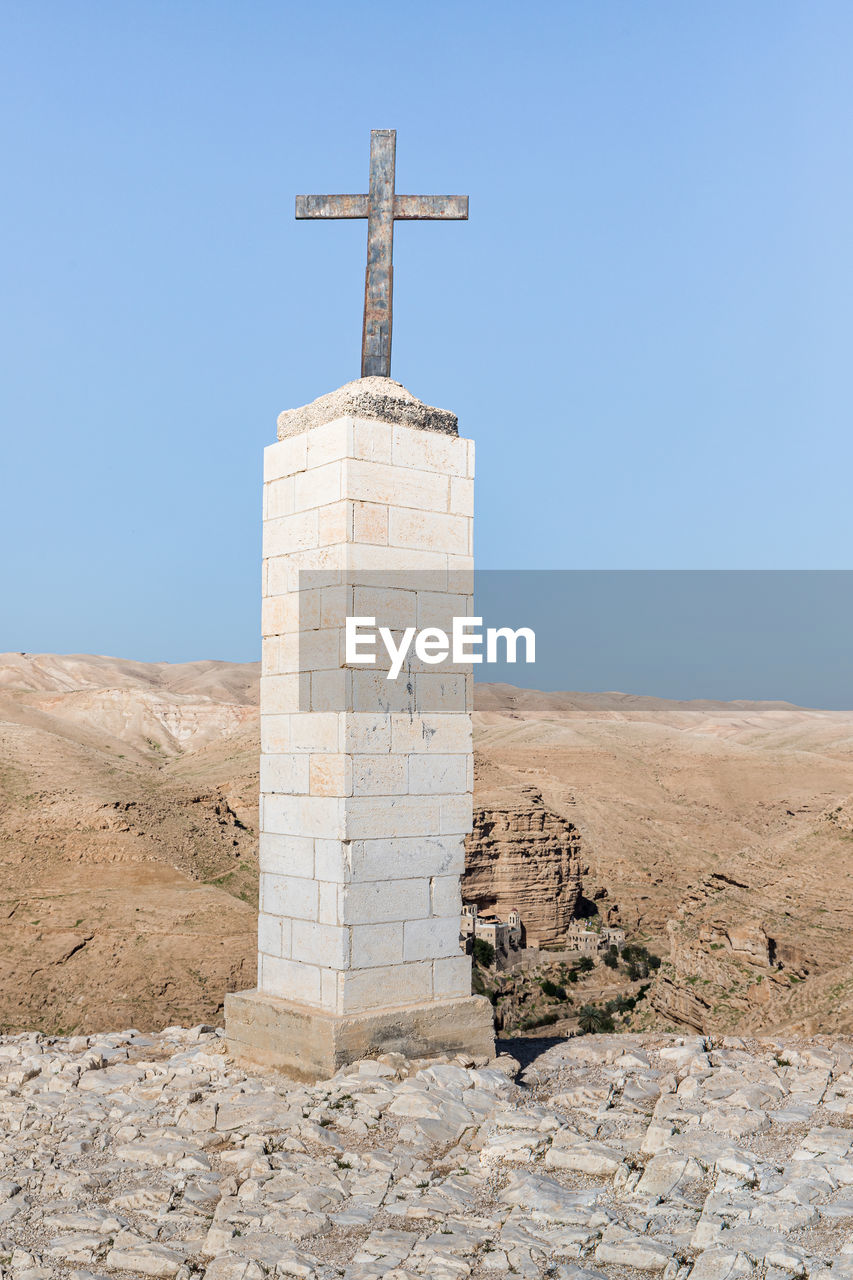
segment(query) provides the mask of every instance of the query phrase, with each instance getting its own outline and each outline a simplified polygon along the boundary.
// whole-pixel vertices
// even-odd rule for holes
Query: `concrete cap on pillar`
[[[376,420],[458,436],[457,416],[450,412],[424,404],[399,383],[390,378],[371,376],[352,381],[305,406],[283,411],[277,419],[278,439],[283,440],[344,417]]]

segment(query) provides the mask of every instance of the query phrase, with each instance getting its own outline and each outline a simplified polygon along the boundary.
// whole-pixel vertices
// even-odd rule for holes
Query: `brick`
[[[262,636],[273,637],[298,631],[300,627],[300,605],[298,593],[288,593],[288,594],[265,598],[262,603]]]
[[[294,629],[301,633],[327,628],[327,624],[323,622],[321,617],[323,588],[313,586],[311,582],[311,575],[307,573],[298,574],[299,582],[298,588],[291,593],[297,604],[297,624]]]
[[[408,790],[407,767],[407,758],[386,754],[380,755],[358,755],[352,759],[352,794],[359,796],[385,796],[405,794]]]
[[[420,671],[415,674],[416,694],[416,703],[419,713],[423,715],[459,713],[462,717],[467,719],[467,685],[465,675],[443,669],[424,672]]]
[[[342,468],[345,464],[338,462],[332,462],[325,465],[301,473],[295,477],[294,488],[294,508],[296,512],[308,511],[338,501],[345,496],[342,492]]]
[[[331,627],[299,632],[296,637],[298,670],[314,672],[320,670],[339,669],[341,664],[343,639],[339,628]]]
[[[335,544],[327,547],[316,546],[305,550],[296,550],[285,554],[270,557],[266,562],[266,581],[264,591],[266,597],[301,591],[306,585],[303,575],[309,575],[307,584],[311,588],[320,588],[339,584],[346,557],[347,549],[345,544]]]
[[[274,519],[265,520],[263,532],[263,556],[267,558],[289,555],[294,552],[318,547],[318,514],[316,510],[308,510]]]
[[[416,796],[402,795],[386,797],[353,796],[347,803],[346,822],[346,837],[352,840],[389,838],[399,836],[424,836],[443,833],[440,829],[441,813],[439,800],[430,796]],[[457,816],[448,811],[447,823],[458,820]],[[287,797],[271,797],[272,801],[286,801]],[[306,832],[306,834],[318,834],[331,835],[331,832]],[[471,798],[466,796],[470,815]],[[448,831],[454,829],[448,825]]]
[[[317,966],[304,964],[296,961],[264,955],[259,970],[259,989],[290,1001],[318,1004],[320,996],[320,970]]]
[[[474,483],[472,478],[452,478],[450,482],[450,496],[449,505],[450,511],[456,514],[474,517]]]
[[[309,788],[309,757],[300,753],[287,753],[285,754],[262,754],[260,762],[260,793],[304,794]]]
[[[262,753],[285,753],[290,750],[291,740],[291,722],[292,718],[290,714],[270,714],[261,712],[260,723],[261,749]]]
[[[361,713],[355,712],[346,716],[344,720],[342,750],[353,754],[364,753],[375,755],[391,751],[391,722],[389,714],[379,713]]]
[[[417,625],[419,629],[430,627],[438,627],[445,631],[452,643],[453,618],[471,616],[473,612],[472,596],[461,593],[437,592],[418,589],[417,594]],[[416,579],[414,586],[419,586]]]
[[[269,873],[311,880],[315,874],[315,855],[313,838],[298,835],[284,835],[262,831],[259,838],[259,866],[261,873]]]
[[[431,881],[431,915],[438,917],[453,917],[458,919],[461,915],[462,905],[460,879],[458,874],[433,877]]]
[[[309,786],[305,789],[310,791],[311,795],[343,797],[352,794],[353,773],[351,756],[341,753],[332,754],[314,754],[310,756],[310,771]]]
[[[419,876],[452,876],[457,879],[463,873],[465,865],[464,837],[460,835],[440,836],[429,836],[356,840],[349,843],[349,864],[351,877],[354,882],[404,879]]]
[[[446,754],[467,753],[472,750],[472,727],[469,715],[452,713],[410,716],[391,714],[391,750],[396,753],[433,752]]]
[[[346,712],[351,705],[352,697],[351,688],[352,674],[349,670],[339,668],[312,672],[311,678],[310,707],[311,712],[326,713]]]
[[[446,590],[463,594],[473,594],[473,583],[474,563],[473,554],[464,555],[448,554],[446,558],[447,579]]]
[[[465,795],[440,798],[440,816],[439,833],[443,835],[450,834],[469,834],[473,828],[473,796],[466,793]]]
[[[260,682],[260,703],[263,714],[275,714],[296,713],[300,708],[300,689],[305,687],[304,683],[309,677],[298,673],[262,676]]]
[[[350,575],[364,585],[387,586],[390,576],[416,578],[418,589],[441,591],[447,589],[448,575],[447,570],[448,554],[441,551],[353,543],[346,548],[347,568]]]
[[[388,544],[388,507],[383,504],[362,501],[352,502],[352,537],[355,542],[383,545]]]
[[[296,632],[288,635],[262,638],[261,669],[262,676],[277,674],[286,674],[298,671],[298,641]]]
[[[345,886],[342,906],[342,924],[369,924],[420,919],[428,916],[430,903],[429,881],[420,877],[408,880],[370,882]]]
[[[318,536],[319,544],[323,546],[335,543],[343,543],[352,539],[352,504],[345,501],[339,501],[318,508]]]
[[[308,795],[293,796],[275,794],[264,797],[264,831],[281,834],[298,834],[311,837],[330,838],[341,838],[344,833],[344,801],[338,798]]]
[[[294,920],[292,927],[292,954],[294,959],[323,967],[341,970],[349,965],[349,930],[339,926],[298,920]]]
[[[318,881],[342,884],[350,879],[349,855],[350,845],[344,841],[318,838],[314,840],[315,874]]]
[[[332,1013],[339,1013],[342,990],[343,973],[339,971],[321,969],[321,995],[320,999],[321,1007]]]
[[[389,546],[443,552],[461,555],[469,554],[468,517],[415,510],[391,506],[389,510],[389,529],[388,538]]]
[[[293,501],[294,481],[292,475],[275,480],[264,486],[264,519],[274,519],[293,514]]]
[[[353,448],[353,425],[351,417],[344,417],[310,429],[307,433],[307,468],[313,469],[350,456]]]
[[[471,995],[472,990],[471,971],[471,960],[469,956],[462,955],[434,960],[433,965],[433,990],[436,999],[464,998]]]
[[[352,706],[354,711],[363,714],[374,714],[389,715],[393,713],[414,714],[416,707],[413,682],[406,678],[406,670],[405,665],[398,678],[390,680],[382,670],[363,669],[354,669],[350,671],[352,694]]]
[[[318,884],[314,879],[300,878],[291,876],[262,873],[260,879],[260,898],[261,910],[267,914],[295,919],[316,920],[318,912]]]
[[[282,954],[282,922],[280,917],[271,915],[261,912],[258,918],[258,951],[281,958]]]
[[[447,512],[449,497],[449,479],[445,476],[424,471],[406,469],[377,462],[351,460],[343,465],[343,494],[337,495],[351,499],[439,512]]]
[[[392,459],[392,425],[374,420],[365,420],[353,419],[353,457],[357,459],[390,464]]]
[[[351,952],[351,961],[354,969],[365,968],[403,963],[403,922],[392,923],[356,925],[352,927]]]
[[[307,441],[304,433],[303,435],[275,443],[266,447],[264,451],[264,482],[271,482],[285,476],[290,476],[304,470],[307,464]]]
[[[466,476],[468,472],[468,462],[467,439],[400,425],[394,425],[392,437],[392,462],[397,467],[418,469],[438,473],[443,476]]]
[[[323,588],[320,592],[320,619],[316,625],[326,628],[331,627],[344,628],[346,617],[354,615],[352,587],[347,584]]]
[[[464,754],[445,755],[431,754],[411,755],[409,765],[409,789],[412,794],[431,794],[464,793],[466,789],[468,756]]]
[[[322,923],[337,925],[343,924],[343,890],[340,883],[319,881],[318,908],[318,920]]]
[[[355,585],[353,596],[353,617],[375,617],[375,629],[369,629],[364,634],[374,634],[376,639],[374,651],[378,659],[384,656],[385,648],[378,634],[378,627],[383,626],[395,633],[418,625],[418,591],[401,587],[368,587]]]
[[[339,715],[335,712],[303,712],[292,717],[290,729],[290,742],[292,751],[305,751],[313,753],[336,753],[339,749]]]
[[[457,957],[459,952],[459,942],[460,920],[458,914],[451,917],[416,920],[409,919],[405,922],[403,947],[404,961],[432,960],[444,957]]]
[[[426,962],[369,968],[352,971],[343,975],[343,989],[340,1005],[341,1013],[388,1007],[400,1007],[429,1001],[432,995],[432,964]]]

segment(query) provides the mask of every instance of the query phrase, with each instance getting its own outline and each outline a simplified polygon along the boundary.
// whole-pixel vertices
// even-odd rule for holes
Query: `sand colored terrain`
[[[499,811],[542,805],[579,831],[585,897],[669,959],[651,993],[658,1025],[743,1029],[853,1030],[853,713],[816,711],[769,703],[676,703],[617,694],[550,694],[492,685],[476,690],[476,804]],[[0,1029],[100,1030],[131,1023],[141,1028],[219,1019],[224,991],[254,985],[256,876],[256,800],[258,784],[257,665],[220,663],[147,664],[102,657],[0,654]]]
[[[225,991],[255,984],[257,739],[257,669],[222,663],[157,666],[102,658],[9,655],[0,658],[0,1025],[5,1031],[24,1028],[100,1030],[129,1023],[144,1027],[217,1018]]]
[[[572,821],[582,834],[589,869],[584,892],[618,911],[630,935],[646,940],[669,959],[652,992],[657,1023],[706,1030],[853,1030],[853,713],[809,710],[782,703],[680,703],[625,695],[531,693],[505,686],[480,687],[475,725],[481,803],[505,801],[526,786],[539,790],[548,808]]]

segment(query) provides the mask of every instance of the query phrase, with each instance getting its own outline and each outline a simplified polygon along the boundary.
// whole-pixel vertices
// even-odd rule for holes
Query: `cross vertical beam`
[[[370,187],[368,201],[368,235],[364,314],[362,342],[362,377],[373,376],[390,377],[393,298],[393,240],[396,130],[372,130],[371,135],[370,162]]]
[[[468,220],[468,197],[456,195],[396,195],[395,187],[396,130],[372,130],[371,134],[369,194],[365,195],[301,195],[296,197],[295,218],[368,219],[368,243],[362,347],[361,376],[390,377],[393,295],[393,228],[395,220]]]

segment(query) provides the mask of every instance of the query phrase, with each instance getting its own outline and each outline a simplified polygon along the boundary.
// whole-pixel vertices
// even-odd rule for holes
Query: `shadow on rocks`
[[[497,1038],[496,1043],[496,1053],[501,1054],[507,1054],[518,1060],[522,1072],[536,1061],[546,1051],[566,1042],[567,1036],[543,1036],[541,1037],[529,1037]]]

